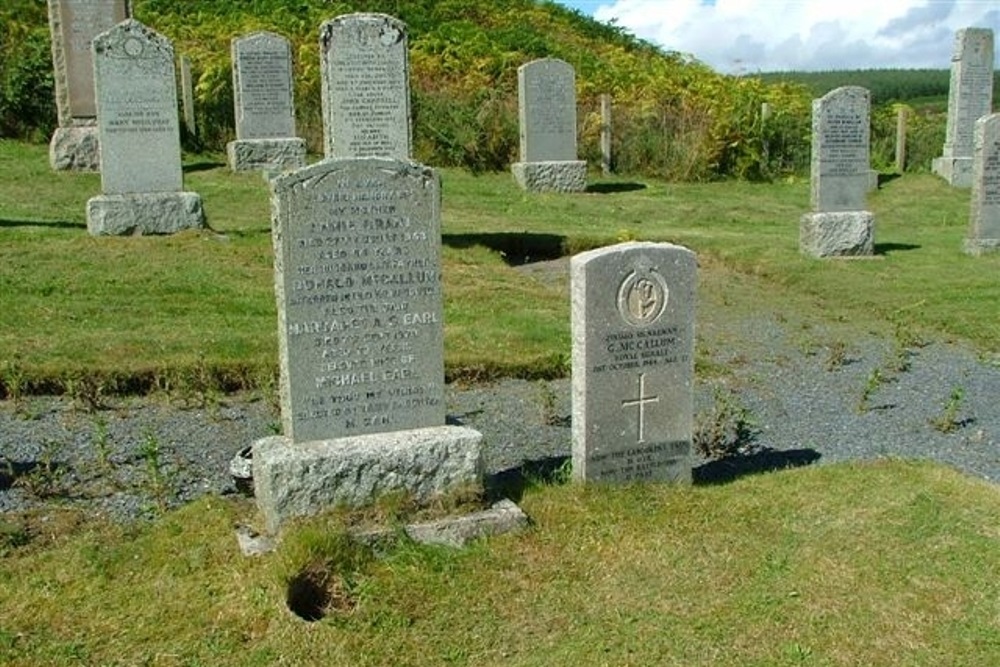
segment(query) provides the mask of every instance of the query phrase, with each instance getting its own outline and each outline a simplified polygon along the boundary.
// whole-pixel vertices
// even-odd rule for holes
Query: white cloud
[[[889,68],[949,68],[955,31],[967,27],[992,28],[996,39],[1000,34],[1000,2],[994,0],[773,0],[619,0],[597,4],[588,2],[566,3],[591,9],[595,19],[605,22],[613,21],[640,37],[672,50],[690,54],[721,72],[735,73],[782,70],[811,70]]]

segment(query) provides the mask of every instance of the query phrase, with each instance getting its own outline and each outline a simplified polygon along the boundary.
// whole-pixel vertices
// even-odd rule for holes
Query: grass
[[[994,279],[1000,257],[971,258],[960,253],[968,222],[968,194],[928,175],[911,175],[889,182],[869,199],[876,216],[876,260],[817,262],[798,253],[797,220],[808,207],[808,183],[804,178],[769,184],[737,183],[673,184],[615,178],[599,182],[595,192],[577,196],[531,195],[519,191],[508,174],[473,175],[457,170],[444,170],[443,242],[446,322],[446,364],[450,378],[564,376],[569,345],[569,308],[564,281],[547,281],[516,270],[524,260],[549,259],[627,238],[672,241],[696,250],[701,268],[699,322],[728,316],[715,307],[783,308],[821,318],[879,328],[903,312],[907,325],[932,335],[968,339],[989,355],[1000,350],[994,328],[1000,312],[1000,285]],[[5,306],[0,312],[0,377],[8,395],[65,390],[70,376],[96,375],[105,393],[142,393],[192,377],[208,378],[221,390],[272,386],[277,356],[268,197],[265,183],[256,175],[234,175],[212,156],[188,157],[185,188],[201,193],[213,232],[187,232],[167,238],[92,238],[85,233],[84,204],[99,188],[98,176],[50,172],[43,147],[0,140],[0,166],[6,174],[0,186],[0,296]],[[754,286],[742,294],[748,304],[721,303],[717,290],[727,272]]]
[[[932,464],[885,461],[807,468],[757,476],[721,486],[534,487],[520,501],[535,523],[526,533],[496,537],[461,551],[404,544],[378,560],[344,547],[335,522],[318,519],[299,525],[269,558],[238,558],[231,525],[248,511],[237,501],[204,499],[139,528],[92,524],[43,548],[21,546],[6,557],[0,575],[0,661],[8,665],[124,664],[187,665],[351,664],[356,665],[798,665],[990,665],[1000,659],[1000,585],[994,575],[1000,563],[995,520],[1000,504],[997,488]],[[301,572],[321,566],[337,581],[338,601],[319,622],[305,622],[285,606],[289,583]]]
[[[802,468],[746,477],[725,485],[678,487],[531,485],[518,501],[535,523],[528,532],[483,540],[462,551],[402,544],[378,559],[345,545],[341,515],[308,520],[289,530],[275,555],[240,558],[232,528],[255,514],[251,504],[232,498],[208,497],[144,523],[122,526],[58,506],[0,519],[0,663],[7,665],[270,665],[274,664],[475,665],[992,665],[1000,661],[998,487],[925,462],[881,461]],[[929,176],[906,175],[869,197],[876,216],[876,259],[820,262],[798,255],[797,220],[808,207],[808,182],[675,184],[609,179],[584,196],[526,195],[504,174],[476,176],[445,170],[443,223],[447,368],[452,378],[545,377],[567,373],[569,306],[565,273],[523,272],[517,266],[628,238],[672,241],[693,248],[699,256],[698,374],[725,374],[727,342],[740,338],[739,321],[765,308],[837,362],[850,351],[851,333],[872,331],[897,342],[898,357],[917,342],[943,337],[968,340],[986,356],[1000,353],[998,257],[969,258],[959,252],[967,225],[968,194]],[[213,231],[162,238],[90,238],[84,229],[84,202],[99,190],[98,177],[49,172],[44,148],[0,140],[0,375],[6,395],[24,411],[33,392],[70,390],[83,408],[115,393],[167,390],[194,404],[210,404],[218,392],[255,386],[273,393],[277,351],[266,185],[258,176],[233,175],[209,155],[186,160],[186,188],[202,194]],[[319,583],[329,595],[323,619],[308,623],[287,608],[290,589]],[[150,433],[143,453],[151,488],[163,481],[155,433]],[[961,397],[954,392],[942,410],[942,424],[957,420]]]

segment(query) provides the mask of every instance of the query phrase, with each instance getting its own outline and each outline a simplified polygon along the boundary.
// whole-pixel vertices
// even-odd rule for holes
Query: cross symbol
[[[637,443],[644,443],[644,425],[645,407],[647,403],[659,403],[659,396],[645,396],[645,373],[639,373],[639,396],[635,399],[622,400],[622,408],[638,407],[638,436]]]

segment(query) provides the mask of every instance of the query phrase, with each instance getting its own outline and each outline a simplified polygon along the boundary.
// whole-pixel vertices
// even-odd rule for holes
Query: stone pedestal
[[[187,229],[204,227],[204,215],[200,195],[189,192],[164,192],[131,194],[99,195],[88,200],[86,213],[88,232],[92,235],[127,235],[170,234]]]
[[[285,436],[273,436],[257,440],[253,446],[253,475],[256,500],[269,532],[276,532],[284,522],[294,517],[312,515],[337,506],[358,507],[363,506],[390,492],[403,491],[412,494],[418,502],[453,489],[481,484],[483,471],[480,433],[470,428],[451,426],[438,426],[418,429],[295,443]]]
[[[945,180],[953,187],[968,188],[972,186],[973,157],[939,157],[932,160],[932,172]]]
[[[586,161],[566,161],[519,162],[511,164],[511,170],[516,181],[522,189],[531,192],[564,192],[569,193],[586,191],[587,165]]]
[[[844,257],[872,255],[874,251],[873,237],[874,217],[870,211],[841,211],[832,212],[809,213],[802,216],[800,223],[800,251],[817,258],[830,257]]]
[[[50,165],[53,170],[62,171],[95,172],[100,171],[100,158],[98,130],[96,125],[80,125],[56,128],[50,141],[49,148]]]
[[[1000,252],[1000,239],[968,238],[963,241],[963,251],[967,254],[977,256]]]
[[[280,171],[297,169],[306,166],[306,144],[303,138],[285,138],[249,139],[232,141],[227,144],[227,152],[229,167],[233,172],[252,171]]]

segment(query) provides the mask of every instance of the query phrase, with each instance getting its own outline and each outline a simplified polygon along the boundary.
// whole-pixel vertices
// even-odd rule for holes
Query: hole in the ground
[[[289,581],[286,593],[286,601],[288,609],[304,620],[311,622],[319,621],[330,613],[349,611],[354,608],[355,602],[347,590],[341,577],[332,572],[323,564],[312,564],[301,571]]]

